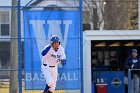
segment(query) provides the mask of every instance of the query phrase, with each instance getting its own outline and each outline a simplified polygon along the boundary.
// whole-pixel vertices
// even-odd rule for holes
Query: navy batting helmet
[[[51,43],[58,42],[60,42],[60,40],[58,36],[55,35],[51,37]]]

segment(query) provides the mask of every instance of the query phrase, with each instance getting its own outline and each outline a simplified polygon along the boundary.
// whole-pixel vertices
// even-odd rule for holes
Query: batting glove
[[[66,64],[66,60],[65,59],[61,59],[60,61],[63,66]]]

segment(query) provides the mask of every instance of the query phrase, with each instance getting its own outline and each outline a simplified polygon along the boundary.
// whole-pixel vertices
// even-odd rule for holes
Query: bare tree
[[[103,0],[84,0],[84,6],[87,6],[84,8],[88,8],[88,9],[90,13],[91,23],[93,24],[93,28],[91,29],[95,29],[102,30],[104,29],[104,4]],[[87,16],[88,18],[90,17],[88,16]]]
[[[105,23],[105,29],[110,30],[124,30],[137,29],[137,27],[135,26],[137,26],[136,22],[137,18],[137,0],[105,0],[106,2],[104,15]],[[135,16],[134,20],[132,18]],[[133,21],[135,20],[135,22]]]
[[[104,1],[102,0],[99,1],[100,0],[96,1],[98,0],[95,0],[95,3],[97,11],[98,18],[99,20],[98,19],[98,24],[99,30],[103,30],[104,28]]]
[[[130,0],[132,1],[124,0],[84,0],[84,6],[86,6],[86,7],[90,13],[90,17],[88,16],[87,15],[84,19],[90,18],[90,20],[93,24],[94,25],[94,29],[103,30],[103,29],[110,30],[120,30],[133,29],[137,29],[138,27],[138,7],[137,9],[138,5],[138,1],[136,0]]]

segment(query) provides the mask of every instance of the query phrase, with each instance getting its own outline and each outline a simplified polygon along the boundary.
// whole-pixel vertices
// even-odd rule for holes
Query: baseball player
[[[43,93],[53,93],[55,89],[56,85],[58,70],[58,64],[61,63],[63,65],[65,65],[66,61],[66,56],[64,50],[64,49],[60,44],[60,42],[59,37],[54,35],[54,36],[51,37],[51,44],[48,45],[43,49],[42,54],[43,57],[41,69],[42,69],[42,74],[43,72],[46,82],[46,86]]]

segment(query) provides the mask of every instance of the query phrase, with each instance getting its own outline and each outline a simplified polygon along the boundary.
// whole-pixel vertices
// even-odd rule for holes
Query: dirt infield
[[[40,90],[25,90],[23,89],[22,93],[42,93],[42,91]],[[9,88],[7,87],[0,87],[0,93],[9,93]],[[53,93],[64,93],[64,91],[62,90],[57,90]]]
[[[9,93],[9,82],[4,82],[6,81],[2,82],[1,80],[0,85],[0,93]],[[25,90],[24,87],[22,88],[22,93],[42,93],[43,90]],[[64,90],[55,90],[55,92],[53,93],[64,93]],[[24,86],[24,81],[23,83],[22,87],[23,85]]]

